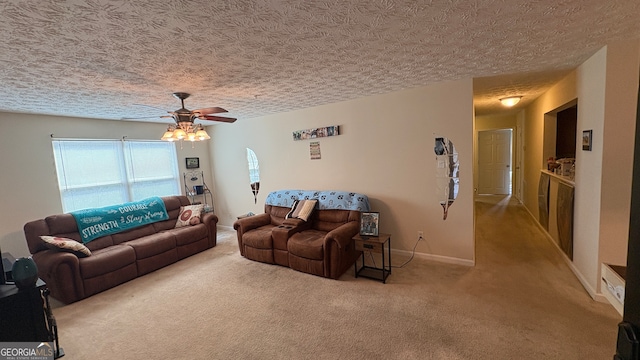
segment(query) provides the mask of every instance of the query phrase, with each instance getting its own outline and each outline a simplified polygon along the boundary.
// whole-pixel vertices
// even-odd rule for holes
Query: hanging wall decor
[[[321,159],[320,143],[318,142],[311,142],[310,145],[310,156],[312,160],[317,159]]]
[[[583,130],[582,141],[582,150],[587,151],[591,151],[592,149],[592,130],[585,130],[584,132]]]
[[[335,136],[339,135],[339,126],[335,125],[337,126],[332,126],[317,128],[303,130],[293,131],[293,140],[302,140],[318,138],[323,137]]]
[[[449,207],[452,205],[457,196],[459,188],[459,171],[458,154],[452,142],[446,138],[442,137],[436,137],[434,150],[436,155],[436,189],[440,204],[443,208],[443,220],[447,219]]]
[[[257,196],[259,192],[260,184],[260,174],[259,163],[256,155],[254,151],[250,148],[246,148],[247,154],[248,170],[249,168],[250,185],[251,189],[254,196],[254,203],[258,204],[257,203]]]
[[[195,169],[199,168],[199,158],[195,157],[187,157],[186,159],[185,157],[186,164],[186,168],[189,169]]]

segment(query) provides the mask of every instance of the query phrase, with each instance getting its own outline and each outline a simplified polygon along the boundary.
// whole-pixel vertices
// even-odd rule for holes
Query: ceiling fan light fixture
[[[174,141],[175,139],[173,138],[174,130],[170,125],[167,130],[162,137],[161,140],[168,141]]]
[[[200,124],[195,134],[196,138],[201,141],[210,139],[210,137],[206,131],[201,124]]]
[[[507,97],[499,99],[502,104],[503,105],[507,107],[511,107],[517,104],[521,100],[522,96],[509,96],[511,97]]]
[[[173,133],[173,138],[180,140],[184,139],[187,135],[187,134],[183,129],[179,128],[177,128]]]
[[[203,124],[194,124],[194,120],[213,121],[218,121],[232,123],[237,120],[234,118],[215,116],[211,114],[225,113],[228,111],[219,107],[211,107],[192,110],[186,109],[184,105],[184,99],[188,98],[190,94],[181,92],[177,92],[172,95],[181,100],[181,108],[172,112],[168,112],[172,115],[166,115],[161,117],[170,117],[175,121],[175,125],[169,125],[168,129],[161,138],[161,140],[168,141],[180,141],[182,149],[182,142],[185,140],[193,142],[208,140],[211,138],[204,128]]]

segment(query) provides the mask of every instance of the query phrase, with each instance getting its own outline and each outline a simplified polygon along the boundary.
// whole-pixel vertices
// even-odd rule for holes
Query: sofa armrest
[[[359,233],[360,223],[355,221],[350,221],[331,231],[325,236],[324,241],[325,254],[324,257],[324,270],[325,276],[336,280],[340,275],[344,273],[348,267],[353,266],[353,263],[360,252],[356,251],[352,238]]]
[[[64,303],[71,303],[84,298],[84,287],[79,268],[79,260],[77,256],[71,253],[52,250],[46,250],[38,252],[32,256],[38,268],[38,276],[44,281],[51,292],[51,296]]]
[[[264,213],[252,216],[251,216],[236,220],[233,225],[234,230],[245,232],[271,223],[271,216],[267,213]]]
[[[359,233],[360,224],[355,221],[350,221],[342,225],[327,233],[324,241],[325,245],[331,241],[335,242],[339,248],[345,248],[351,242],[353,237]]]
[[[233,225],[233,227],[237,232],[237,239],[241,255],[244,256],[244,248],[242,240],[243,234],[253,229],[270,224],[271,222],[271,216],[267,213],[251,216],[236,220]]]
[[[210,212],[211,213],[205,213],[202,217],[202,221],[206,226],[208,230],[209,238],[209,247],[214,247],[217,243],[217,228],[218,218],[215,214]]]

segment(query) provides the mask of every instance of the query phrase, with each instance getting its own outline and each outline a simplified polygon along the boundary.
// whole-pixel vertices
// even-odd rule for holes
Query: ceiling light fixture
[[[521,100],[522,96],[509,96],[511,97],[507,97],[499,99],[502,104],[503,105],[507,107],[511,107],[515,105]]]
[[[189,121],[182,121],[177,123],[177,125],[169,125],[167,130],[162,137],[161,140],[173,142],[174,141],[182,141],[184,140],[193,142],[202,141],[210,139],[210,137],[202,125],[203,124],[195,124]]]

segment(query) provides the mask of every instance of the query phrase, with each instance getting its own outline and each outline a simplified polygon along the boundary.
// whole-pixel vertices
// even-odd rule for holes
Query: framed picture
[[[589,151],[593,150],[592,149],[592,130],[585,130],[584,132],[583,130],[582,141],[582,150]]]
[[[194,157],[190,158],[186,158],[186,168],[189,169],[195,169],[199,168],[199,158],[197,157]]]
[[[361,212],[360,233],[361,236],[370,236],[377,237],[379,234],[379,212]]]

